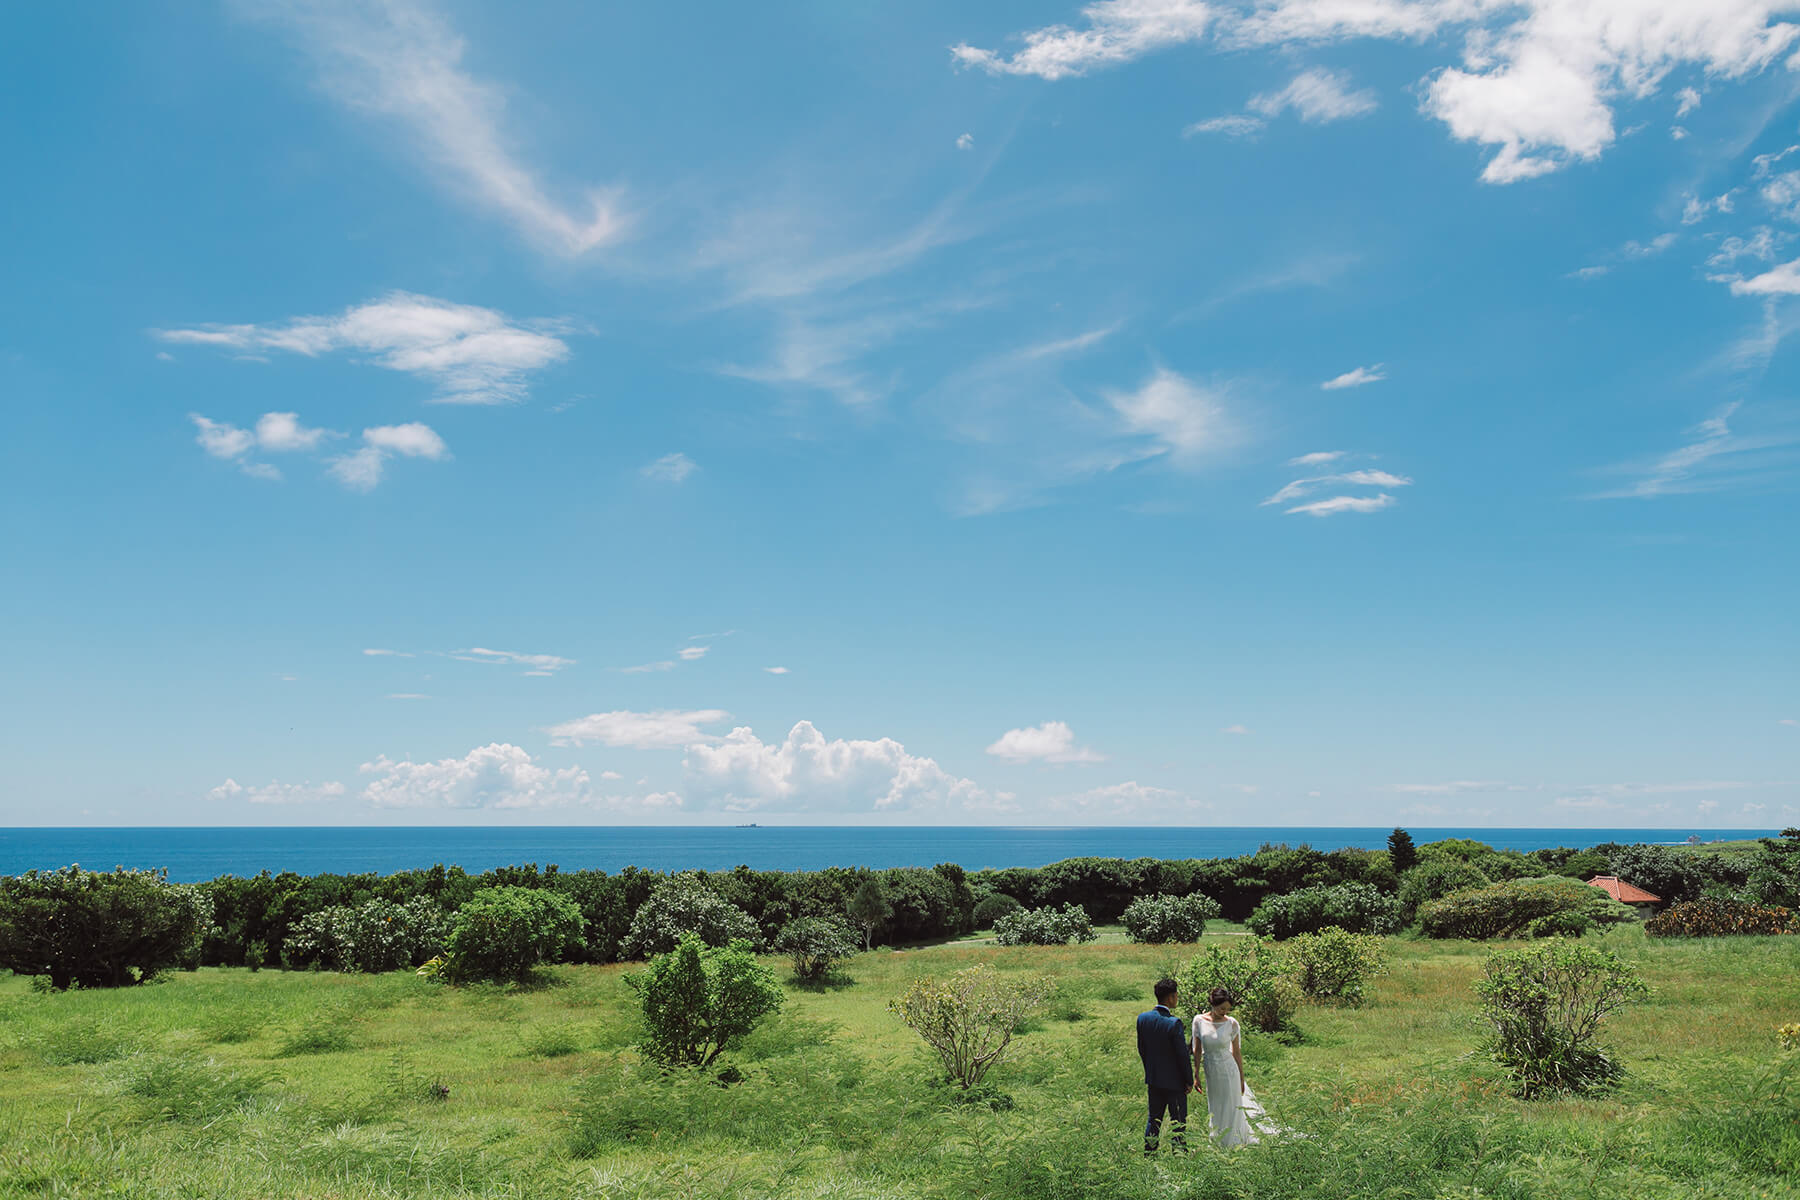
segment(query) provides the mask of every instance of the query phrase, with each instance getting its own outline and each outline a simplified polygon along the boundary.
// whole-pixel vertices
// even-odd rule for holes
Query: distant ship
[[[759,826],[755,823],[750,823],[744,824],[735,825],[734,828],[738,828],[742,829],[747,828],[758,828]]]

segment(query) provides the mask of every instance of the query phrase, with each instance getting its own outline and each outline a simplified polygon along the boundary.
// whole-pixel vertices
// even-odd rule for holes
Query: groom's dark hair
[[[1168,998],[1177,994],[1178,986],[1174,979],[1164,978],[1157,981],[1154,986],[1154,994],[1159,1004],[1166,1002]]]

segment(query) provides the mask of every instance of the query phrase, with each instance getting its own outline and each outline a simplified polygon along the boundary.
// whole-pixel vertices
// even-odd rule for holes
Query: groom
[[[1153,1154],[1157,1151],[1160,1128],[1165,1110],[1170,1121],[1173,1146],[1178,1151],[1186,1150],[1185,1133],[1189,1092],[1194,1089],[1194,1075],[1191,1051],[1183,1021],[1174,1013],[1178,1003],[1177,983],[1165,977],[1154,985],[1156,1007],[1137,1017],[1138,1050],[1143,1063],[1148,1095],[1148,1119],[1145,1130],[1145,1154]]]

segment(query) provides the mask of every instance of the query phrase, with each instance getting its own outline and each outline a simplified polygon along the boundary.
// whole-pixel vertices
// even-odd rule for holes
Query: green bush
[[[774,950],[790,957],[796,976],[802,980],[815,981],[826,978],[837,963],[854,955],[860,950],[855,933],[845,922],[834,917],[809,917],[795,920],[783,927],[775,940]]]
[[[418,897],[401,904],[379,898],[356,906],[336,906],[309,914],[293,924],[283,950],[284,963],[291,968],[313,968],[343,972],[379,973],[417,966],[441,952],[451,922],[429,898]],[[246,948],[245,965],[260,964],[260,957],[251,953],[257,943]]]
[[[1667,905],[1698,899],[1703,894],[1708,881],[1695,855],[1661,846],[1639,844],[1623,847],[1610,856],[1609,871],[1618,878],[1658,896]]]
[[[1732,898],[1705,898],[1675,905],[1645,923],[1645,934],[1655,937],[1711,937],[1741,935],[1772,935],[1800,933],[1800,919],[1787,908],[1761,905]]]
[[[966,1090],[976,1087],[985,1075],[1003,1059],[1016,1030],[1051,994],[1054,986],[1044,978],[1003,976],[985,964],[959,971],[942,980],[929,977],[915,981],[903,995],[890,1002],[889,1009],[915,1031],[939,1057],[947,1078]]]
[[[446,945],[442,974],[452,981],[489,980],[511,982],[524,981],[539,964],[555,960],[581,946],[584,922],[573,901],[548,891],[506,886],[486,889],[473,895],[456,913]]]
[[[1602,1022],[1613,1011],[1643,999],[1648,990],[1633,967],[1611,952],[1552,938],[1536,945],[1491,955],[1475,985],[1481,1011],[1491,1030],[1488,1049],[1512,1073],[1521,1093],[1528,1097],[1551,1091],[1583,1092],[1610,1085],[1623,1074],[1620,1064],[1595,1040]]]
[[[783,993],[773,974],[755,959],[750,942],[739,940],[722,947],[709,947],[693,932],[682,935],[673,949],[650,960],[643,971],[627,975],[627,981],[640,998],[645,1034],[639,1048],[651,1059],[664,1065],[706,1067],[751,1031],[764,1017],[781,1009]]]
[[[684,872],[669,879],[655,890],[634,915],[620,952],[627,959],[642,959],[670,951],[688,934],[696,935],[704,945],[718,947],[740,939],[759,946],[762,940],[761,930],[753,918],[718,895],[694,872]]]
[[[165,969],[198,960],[200,944],[213,915],[210,900],[195,887],[167,883],[165,872],[117,869],[110,873],[89,872],[73,867],[0,878],[0,966],[21,975],[47,977],[53,989],[129,986],[146,981]]]
[[[1548,876],[1534,879],[1511,881],[1458,892],[1422,906],[1419,914],[1422,931],[1429,937],[1475,939],[1578,935],[1595,926],[1630,922],[1636,914],[1599,889],[1572,878]]]
[[[1199,893],[1186,896],[1157,895],[1138,898],[1125,908],[1121,918],[1128,937],[1132,942],[1158,944],[1198,942],[1203,935],[1206,921],[1219,917],[1221,910],[1217,902]]]
[[[1337,885],[1305,888],[1282,895],[1268,896],[1245,922],[1256,935],[1281,939],[1334,927],[1357,933],[1384,935],[1397,932],[1404,924],[1399,900],[1367,884],[1346,883]]]
[[[1459,891],[1486,886],[1494,881],[1477,866],[1460,860],[1448,859],[1435,859],[1420,864],[1405,873],[1401,878],[1397,895],[1406,918],[1410,921],[1424,904]]]
[[[1285,949],[1254,936],[1244,936],[1220,944],[1206,945],[1176,977],[1184,1000],[1194,1016],[1207,1006],[1209,993],[1216,987],[1225,987],[1232,995],[1238,1018],[1249,1027],[1266,1033],[1292,1029],[1300,998],[1300,990],[1290,973],[1292,963]]]
[[[1791,908],[1800,907],[1800,828],[1792,827],[1783,830],[1780,839],[1768,838],[1759,839],[1761,848],[1747,876],[1745,887],[1745,898],[1764,905]]]
[[[1000,918],[994,925],[996,940],[1002,946],[1035,945],[1063,945],[1095,941],[1098,936],[1086,911],[1080,905],[1068,903],[1059,908],[1045,908],[1019,911]]]
[[[1330,927],[1318,932],[1300,935],[1286,944],[1294,979],[1302,994],[1310,999],[1357,1004],[1363,1000],[1367,981],[1385,972],[1385,949],[1381,938]]]
[[[1012,913],[1020,911],[1024,907],[1020,901],[1009,895],[995,892],[986,896],[974,906],[972,920],[975,928],[981,929],[992,928],[998,920]]]

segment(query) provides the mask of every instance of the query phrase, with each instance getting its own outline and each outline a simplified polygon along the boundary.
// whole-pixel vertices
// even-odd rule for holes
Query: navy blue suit
[[[1163,1116],[1166,1110],[1178,1146],[1185,1145],[1184,1132],[1187,1115],[1187,1095],[1194,1081],[1192,1055],[1184,1022],[1160,1004],[1154,1009],[1139,1015],[1137,1022],[1138,1049],[1144,1065],[1145,1081],[1148,1091],[1148,1118],[1145,1130],[1145,1149],[1152,1152],[1156,1147]]]

